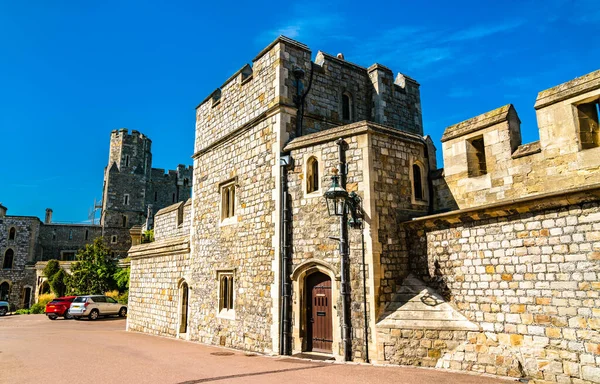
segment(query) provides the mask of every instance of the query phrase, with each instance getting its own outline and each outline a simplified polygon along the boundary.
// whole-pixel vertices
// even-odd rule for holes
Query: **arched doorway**
[[[316,272],[307,276],[305,285],[306,289],[306,313],[307,347],[307,351],[313,351],[331,353],[333,340],[332,313],[332,295],[331,278],[322,272]]]
[[[180,287],[180,307],[179,311],[180,313],[179,334],[187,334],[188,312],[189,292],[189,288],[188,284],[184,281]]]
[[[26,287],[24,288],[23,299],[23,307],[24,309],[28,309],[30,308],[31,298],[32,288],[30,287]]]
[[[8,282],[2,282],[4,283],[0,284],[0,300],[3,301],[9,301],[10,285]]]
[[[51,291],[50,286],[47,280],[46,280],[44,281],[43,281],[40,287],[39,292],[40,295],[50,293]]]

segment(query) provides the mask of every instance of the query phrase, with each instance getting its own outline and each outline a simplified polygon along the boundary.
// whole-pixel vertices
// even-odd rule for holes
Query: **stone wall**
[[[98,225],[78,225],[56,224],[44,224],[40,227],[38,240],[39,244],[36,261],[45,261],[53,259],[58,260],[75,260],[74,255],[70,254],[84,248],[86,244],[91,244],[95,238],[102,236],[102,228]],[[110,237],[107,243],[110,246]]]
[[[597,200],[598,190],[591,190],[587,195],[573,193],[547,196],[542,200],[534,200],[475,211],[450,213],[417,220],[407,225],[411,264],[410,272],[437,289],[465,316],[480,327],[480,332],[442,332],[438,329],[380,329],[385,351],[385,360],[396,363],[425,365],[568,383],[600,382],[600,334],[599,289],[598,280],[600,269],[600,204]],[[409,350],[400,346],[414,347]]]
[[[164,239],[181,236],[189,236],[191,217],[191,199],[187,200],[189,201],[177,203],[163,209],[156,213],[155,219],[154,236],[156,242]]]
[[[35,275],[35,271],[32,266],[35,259],[36,247],[36,241],[40,228],[41,223],[38,218],[32,217],[21,217],[5,216],[0,218],[0,269],[0,284],[7,282],[9,285],[8,303],[15,309],[26,307],[34,303],[36,286]],[[12,268],[8,269],[2,269],[6,255],[10,249],[13,253]],[[25,287],[31,288],[30,298],[29,302],[25,302]],[[9,236],[9,232],[11,228],[15,228],[15,238],[11,240]]]

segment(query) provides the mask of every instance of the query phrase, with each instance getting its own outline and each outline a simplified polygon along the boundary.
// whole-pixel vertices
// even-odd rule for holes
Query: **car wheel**
[[[71,319],[74,317],[70,314],[69,314],[68,310],[66,311],[65,311],[64,315],[64,319]]]
[[[58,316],[54,315],[48,315],[48,318],[51,320],[56,320]]]
[[[120,316],[118,317],[125,317],[127,314],[127,309],[126,307],[122,307],[119,311],[118,315]]]
[[[5,316],[7,314],[8,310],[6,307],[1,307],[0,310],[0,316]]]
[[[94,320],[98,319],[99,315],[99,311],[97,309],[93,309],[89,315],[88,317],[90,320]]]

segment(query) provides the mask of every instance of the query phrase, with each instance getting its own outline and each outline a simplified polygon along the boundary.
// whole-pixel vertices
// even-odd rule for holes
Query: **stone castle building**
[[[134,129],[130,134],[126,129],[112,130],[108,165],[105,170],[100,224],[65,224],[52,222],[53,209],[46,209],[45,218],[43,222],[37,217],[7,215],[7,208],[0,204],[0,259],[2,263],[0,271],[0,300],[8,300],[10,304],[16,308],[27,308],[34,302],[39,294],[49,291],[49,286],[42,272],[48,260],[54,259],[59,260],[67,272],[77,252],[98,237],[103,237],[106,244],[115,258],[124,258],[131,245],[130,228],[136,225],[151,229],[154,213],[159,209],[175,202],[190,199],[191,193],[192,167],[178,166],[176,170],[169,170],[166,174],[163,169],[151,168],[151,140]]]
[[[197,106],[193,198],[156,212],[155,242],[141,245],[137,234],[130,250],[131,266],[128,329],[269,354],[327,353],[336,359],[459,369],[558,382],[600,382],[600,309],[598,278],[600,271],[600,132],[598,128],[598,101],[600,97],[600,70],[540,93],[536,105],[541,141],[522,145],[518,115],[510,105],[447,128],[442,141],[445,169],[436,169],[436,148],[423,133],[418,82],[379,64],[364,68],[319,51],[313,63],[308,46],[281,36],[257,55],[252,64],[244,66]],[[353,215],[350,225],[329,215],[325,199],[337,166],[342,187],[360,197],[359,223]],[[343,231],[348,230],[349,254],[343,253]]]

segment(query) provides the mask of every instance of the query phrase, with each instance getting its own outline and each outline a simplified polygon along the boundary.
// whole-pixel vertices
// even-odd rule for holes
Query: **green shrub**
[[[30,309],[20,309],[16,311],[15,312],[14,314],[18,315],[25,314],[29,314],[31,313]]]
[[[147,243],[153,242],[154,240],[154,231],[153,229],[145,231],[142,235],[142,239],[141,240],[142,244]]]
[[[42,304],[38,302],[38,303],[35,304],[31,306],[30,311],[31,314],[41,314],[45,313],[45,304]]]
[[[119,295],[119,291],[118,290],[115,290],[111,291],[105,292],[105,296],[110,297],[116,300],[118,300]]]
[[[41,294],[38,299],[38,303],[41,304],[45,307],[46,304],[55,299],[56,296],[54,294],[50,293],[46,294]]]
[[[120,295],[119,295],[117,300],[119,303],[127,305],[128,303],[128,291],[127,291]]]

